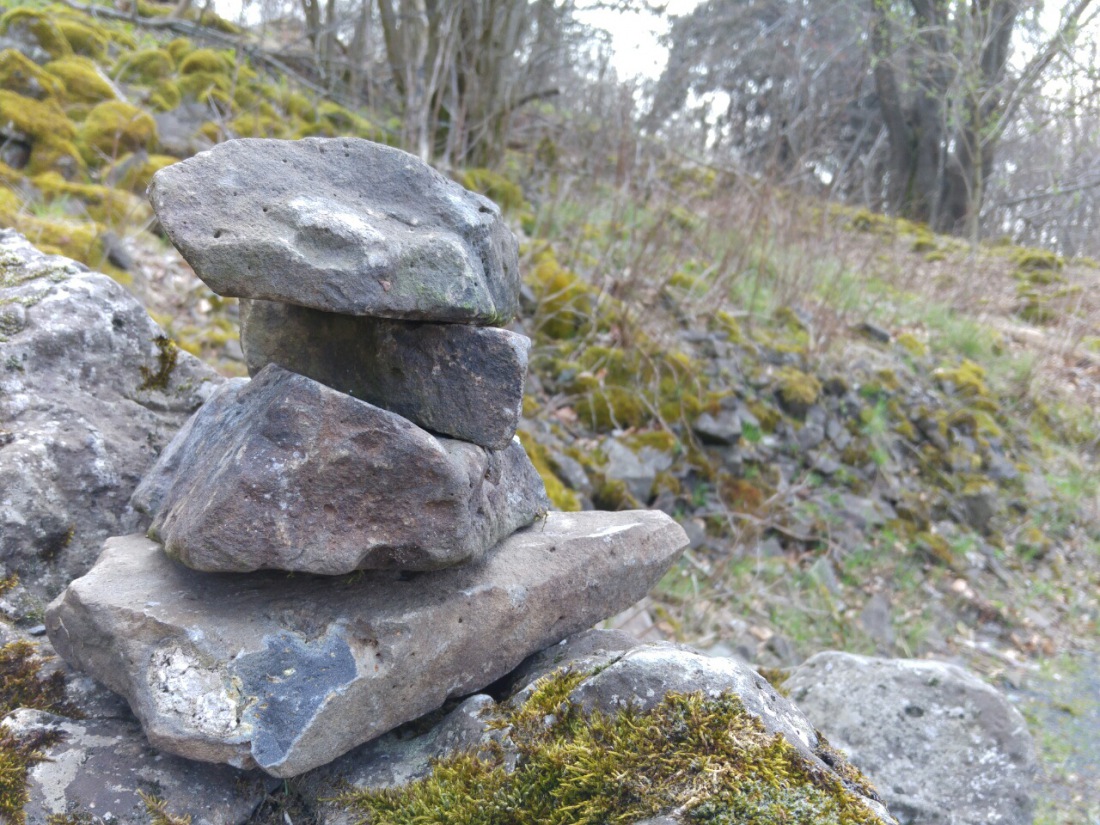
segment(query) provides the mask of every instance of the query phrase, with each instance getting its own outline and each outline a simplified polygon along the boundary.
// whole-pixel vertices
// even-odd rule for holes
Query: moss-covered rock
[[[52,58],[59,58],[73,54],[72,48],[57,24],[43,11],[26,7],[16,7],[4,13],[0,18],[0,33],[24,42],[35,43]]]
[[[816,377],[793,367],[788,366],[780,369],[775,376],[775,386],[776,396],[782,406],[789,414],[800,418],[805,416],[811,406],[817,402],[822,390],[821,384]]]
[[[95,62],[84,56],[71,56],[49,62],[44,67],[47,72],[61,82],[64,88],[63,98],[68,102],[83,103],[97,103],[102,101],[115,99],[116,95],[114,88],[107,78],[101,74]]]
[[[155,144],[157,136],[156,123],[149,114],[131,104],[121,101],[108,101],[98,105],[89,113],[80,130],[80,140],[86,150],[85,158],[89,164],[100,164],[103,160],[121,157],[125,153],[140,150],[151,150]]]
[[[64,85],[58,80],[21,53],[13,49],[7,49],[0,52],[0,88],[27,98],[38,100],[60,97],[64,91]]]
[[[74,54],[98,60],[104,58],[107,52],[109,37],[103,28],[85,21],[59,15],[55,19],[57,27],[68,42]]]
[[[176,70],[176,63],[170,52],[163,48],[148,48],[126,54],[121,57],[115,68],[115,74],[119,79],[127,82],[149,84],[155,81],[172,76]]]
[[[179,74],[186,75],[198,73],[215,74],[228,73],[232,68],[232,63],[224,54],[212,49],[203,48],[192,51],[179,61]],[[168,48],[171,50],[171,43]]]

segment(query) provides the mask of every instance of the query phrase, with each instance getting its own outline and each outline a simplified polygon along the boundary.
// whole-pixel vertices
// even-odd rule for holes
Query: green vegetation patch
[[[110,82],[101,75],[95,63],[87,57],[71,56],[52,61],[44,67],[46,71],[61,82],[64,88],[64,97],[66,101],[78,103],[95,103],[116,98],[115,91]]]
[[[669,694],[651,712],[625,710],[611,716],[595,711],[588,716],[569,701],[569,693],[589,674],[559,672],[539,682],[530,698],[518,708],[498,708],[491,725],[507,732],[519,755],[514,772],[506,770],[504,748],[493,742],[477,752],[458,753],[436,762],[430,775],[405,787],[381,791],[350,791],[336,801],[371,825],[411,825],[436,821],[470,825],[564,825],[568,823],[626,823],[676,809],[690,822],[720,825],[776,825],[780,823],[809,822],[837,825],[879,822],[866,805],[835,776],[812,765],[782,736],[768,734],[759,720],[748,713],[735,695]]]

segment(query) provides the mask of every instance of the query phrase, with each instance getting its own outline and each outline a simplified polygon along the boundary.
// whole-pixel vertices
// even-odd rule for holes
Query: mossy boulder
[[[66,16],[56,16],[56,25],[69,44],[73,53],[98,60],[104,58],[107,52],[109,38],[105,30],[82,20]]]
[[[128,53],[116,63],[115,74],[120,80],[148,84],[172,76],[176,70],[176,63],[170,52],[162,48],[150,48]]]
[[[42,11],[25,7],[16,7],[0,16],[0,35],[5,35],[9,38],[30,47],[36,47],[51,58],[58,58],[73,54],[73,49],[54,20]]]
[[[84,56],[71,56],[49,62],[45,66],[45,71],[60,81],[64,88],[64,99],[69,102],[82,103],[95,103],[116,98],[116,92],[109,80],[101,73],[95,62]]]
[[[186,75],[200,73],[212,74],[227,73],[232,69],[232,63],[223,53],[210,49],[204,48],[192,51],[179,61],[179,74]]]
[[[81,127],[80,138],[85,150],[85,157],[89,164],[97,164],[104,159],[118,158],[127,152],[152,149],[156,142],[157,134],[156,123],[149,114],[131,104],[121,101],[107,101],[96,106],[88,115]]]
[[[43,69],[20,52],[13,49],[6,49],[0,53],[0,88],[19,95],[37,100],[60,97],[64,91],[62,82]]]
[[[803,419],[811,406],[817,402],[822,390],[821,384],[815,376],[802,371],[794,367],[787,366],[780,369],[775,376],[775,386],[776,396],[783,409],[791,415]]]

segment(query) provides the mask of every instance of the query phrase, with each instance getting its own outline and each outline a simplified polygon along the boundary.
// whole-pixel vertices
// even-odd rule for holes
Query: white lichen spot
[[[240,724],[238,710],[239,693],[235,686],[218,671],[205,666],[196,658],[179,647],[159,649],[153,654],[148,678],[154,702],[159,714],[176,718],[185,726],[207,736],[223,737],[239,732]]]

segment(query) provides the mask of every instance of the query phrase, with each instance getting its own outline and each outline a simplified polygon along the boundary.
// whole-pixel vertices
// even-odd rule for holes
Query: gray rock
[[[704,444],[714,444],[726,446],[735,445],[739,441],[742,431],[742,425],[741,418],[735,410],[721,410],[717,416],[708,413],[704,413],[698,417],[692,426],[692,430]]]
[[[254,375],[271,362],[405,417],[428,430],[494,449],[503,449],[511,442],[520,418],[530,339],[500,328],[484,328],[455,324],[431,324],[341,315],[275,302],[241,301],[241,337],[250,373]]]
[[[8,573],[14,572],[40,597],[53,597],[67,582],[90,569],[106,536],[142,529],[144,522],[126,503],[141,477],[184,421],[224,379],[189,354],[176,350],[138,302],[113,280],[64,258],[42,254],[11,230],[0,232],[0,557]]]
[[[609,437],[602,445],[602,449],[607,459],[605,473],[608,478],[623,481],[632,495],[644,504],[650,499],[654,483],[658,473],[668,470],[672,466],[674,458],[671,454],[651,446],[644,446],[633,448]]]
[[[154,746],[194,759],[260,768],[286,778],[326,763],[354,747],[442,705],[449,698],[474,692],[497,680],[530,654],[620,611],[642,597],[672,563],[686,543],[682,529],[662,513],[639,512],[552,514],[540,525],[514,534],[476,563],[419,575],[374,572],[342,579],[279,574],[215,575],[196,572],[171,561],[157,544],[139,536],[109,539],[95,569],[69,587],[48,609],[46,623],[54,648],[70,663],[126,697]]]
[[[876,659],[837,652],[822,652],[797,668],[785,685],[791,697],[821,731],[875,782],[891,811],[906,825],[983,825],[994,822],[1010,825],[1030,825],[1034,808],[1032,794],[1036,760],[1034,745],[1022,716],[996,690],[957,666],[931,661]]]
[[[543,483],[517,439],[504,450],[492,451],[465,442],[433,436],[405,419],[272,364],[250,382],[233,382],[216,395],[177,436],[134,494],[135,506],[154,515],[149,536],[164,543],[167,553],[199,571],[237,572],[277,569],[333,575],[364,569],[428,570],[472,560],[549,508]]]
[[[19,737],[46,732],[61,733],[60,741],[43,749],[46,759],[30,767],[27,777],[26,825],[47,825],[52,818],[78,811],[94,815],[117,825],[147,825],[150,820],[138,791],[143,791],[163,801],[171,815],[191,818],[192,825],[236,825],[247,822],[258,804],[277,781],[257,771],[249,772],[186,760],[157,752],[148,743],[135,719],[96,719],[76,721],[41,711],[19,708],[0,721],[0,731]]]
[[[612,715],[630,706],[641,713],[657,706],[668,693],[702,693],[711,698],[732,692],[769,733],[781,735],[799,751],[812,770],[832,776],[839,756],[828,750],[804,715],[742,661],[711,658],[689,648],[663,643],[643,644],[616,631],[588,631],[534,655],[506,679],[509,684],[520,687],[507,702],[519,707],[532,695],[535,681],[559,669],[592,672],[568,695],[571,704],[587,713],[597,710]],[[299,786],[310,801],[328,799],[347,787],[376,790],[398,787],[429,774],[431,763],[460,749],[481,749],[491,740],[504,752],[506,765],[517,757],[507,729],[501,730],[489,724],[496,706],[490,697],[481,695],[472,697],[426,731],[420,726],[402,736],[400,731],[358,749],[301,779]],[[894,823],[883,806],[842,779],[876,818],[885,823]],[[344,825],[350,821],[343,812],[321,802],[321,822],[325,825]],[[653,824],[678,821],[676,811],[644,821]],[[791,804],[796,804],[798,790],[791,788]]]
[[[496,204],[459,186],[408,153],[357,138],[309,138],[297,141],[250,139],[224,142],[181,163],[163,169],[155,175],[148,194],[162,226],[201,279],[220,295],[281,301],[331,312],[405,319],[499,325],[508,322],[517,312],[519,279],[517,245]]]

